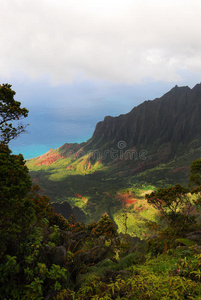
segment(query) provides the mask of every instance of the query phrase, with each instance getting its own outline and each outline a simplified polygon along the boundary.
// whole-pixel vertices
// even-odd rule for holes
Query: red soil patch
[[[73,170],[75,167],[71,165],[66,168],[66,169]]]
[[[82,198],[82,196],[78,194],[75,194],[76,197],[81,198]]]
[[[130,200],[126,200],[126,204],[129,205],[130,205],[137,201],[137,199],[128,199]]]
[[[92,166],[90,161],[88,161],[87,168],[87,170],[90,170]]]
[[[54,150],[50,149],[48,152],[43,155],[39,156],[36,160],[36,161],[35,165],[38,166],[45,165],[49,165],[53,163],[59,159],[65,157],[63,157],[58,153],[54,152]]]
[[[76,194],[75,195],[76,197],[81,198],[82,198],[82,200],[86,203],[88,201],[87,198],[80,196],[82,195]]]
[[[129,206],[133,204],[139,200],[134,194],[130,193],[126,193],[124,194],[118,193],[118,199],[122,202],[122,206]]]
[[[173,170],[172,172],[176,173],[181,172],[189,172],[190,171],[190,167],[186,166],[188,167],[179,167]]]

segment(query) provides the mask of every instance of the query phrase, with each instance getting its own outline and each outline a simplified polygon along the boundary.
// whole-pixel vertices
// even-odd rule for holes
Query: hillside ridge
[[[107,116],[97,124],[92,137],[87,141],[80,144],[75,144],[66,143],[57,149],[52,150],[37,158],[27,161],[27,165],[33,182],[41,187],[42,193],[50,197],[51,202],[64,203],[68,202],[73,212],[80,221],[90,221],[97,220],[102,214],[107,213],[120,228],[122,218],[118,219],[119,215],[116,211],[121,210],[121,204],[118,195],[125,195],[130,202],[130,194],[139,197],[141,192],[169,186],[178,183],[187,186],[189,176],[190,166],[193,161],[201,157],[201,84],[197,84],[192,90],[188,87],[175,87],[161,97],[151,101],[146,101],[135,107],[126,114],[115,117]],[[62,206],[57,207],[63,214]],[[131,213],[130,219],[134,222]]]
[[[35,159],[35,165],[47,165],[52,164],[61,159],[71,157],[71,163],[68,169],[73,169],[80,164],[85,165],[87,169],[93,169],[94,164],[108,165],[121,170],[134,174],[143,170],[151,168],[161,163],[166,163],[195,151],[201,147],[201,84],[197,84],[192,89],[187,86],[180,87],[176,86],[159,98],[152,100],[147,100],[135,107],[129,112],[116,117],[106,116],[103,121],[97,123],[92,137],[87,141],[80,144],[74,143],[73,144],[67,143],[55,150],[53,150]]]

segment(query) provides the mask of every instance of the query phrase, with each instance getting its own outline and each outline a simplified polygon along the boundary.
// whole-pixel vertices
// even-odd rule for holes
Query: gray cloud
[[[197,0],[170,0],[166,1],[128,0],[92,0],[64,0],[14,0],[6,1],[0,0],[1,8],[0,31],[0,76],[8,79],[12,76],[19,76],[20,73],[34,79],[46,76],[50,79],[52,84],[69,83],[76,79],[103,79],[114,82],[131,84],[140,82],[146,78],[165,81],[182,81],[181,71],[201,72],[201,28],[200,24],[201,2]]]

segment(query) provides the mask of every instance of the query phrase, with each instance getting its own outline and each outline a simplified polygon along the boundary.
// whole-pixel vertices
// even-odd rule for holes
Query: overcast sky
[[[93,0],[0,0],[1,13],[0,24],[0,83],[10,82],[16,92],[16,99],[30,110],[29,119],[29,133],[17,139],[11,145],[11,149],[23,153],[25,157],[38,155],[45,152],[51,147],[57,147],[66,142],[86,141],[93,133],[96,123],[102,120],[107,114],[115,116],[128,111],[143,101],[161,96],[175,85],[187,85],[192,87],[201,81],[201,27],[200,23],[201,9],[201,0],[195,0]]]

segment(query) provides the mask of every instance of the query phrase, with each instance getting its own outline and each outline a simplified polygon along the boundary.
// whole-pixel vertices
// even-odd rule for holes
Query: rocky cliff
[[[37,160],[36,164],[44,164],[54,162],[55,160],[71,156],[73,163],[77,159],[76,166],[78,165],[78,158],[80,163],[92,166],[97,162],[105,165],[109,164],[122,169],[127,168],[135,172],[145,168],[149,168],[163,162],[167,162],[173,159],[176,159],[193,151],[201,147],[201,84],[197,84],[194,88],[176,86],[163,96],[152,101],[146,101],[138,106],[133,108],[129,113],[115,117],[106,116],[104,120],[96,125],[92,138],[85,143],[79,144],[65,144],[58,149]],[[74,168],[72,163],[69,168]],[[84,156],[84,160],[80,159]]]

